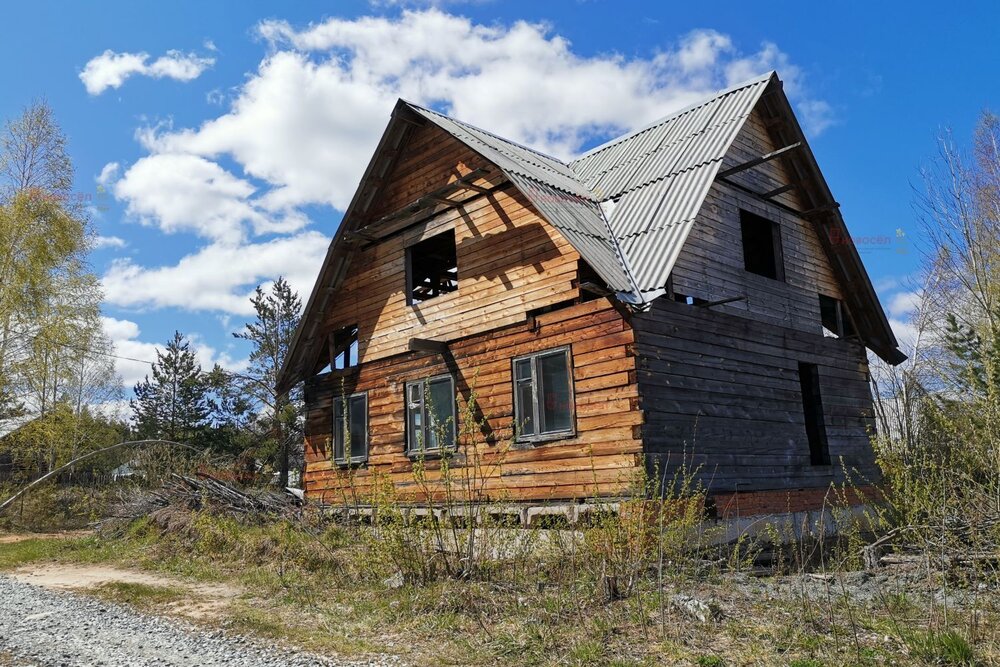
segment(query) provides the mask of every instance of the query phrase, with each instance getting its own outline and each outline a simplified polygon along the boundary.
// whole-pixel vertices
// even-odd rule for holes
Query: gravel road
[[[47,590],[0,575],[0,665],[87,666],[187,666],[192,665],[245,667],[327,665],[337,667],[398,666],[400,661],[390,656],[367,661],[335,660],[297,652],[270,648],[246,637],[225,635],[182,622],[152,616],[82,595]]]

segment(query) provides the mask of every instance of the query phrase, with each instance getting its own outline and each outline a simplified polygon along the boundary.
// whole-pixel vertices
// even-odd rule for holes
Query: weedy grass
[[[130,605],[145,610],[156,610],[166,605],[183,600],[190,595],[190,591],[185,587],[132,582],[110,581],[90,589],[89,593],[106,600],[117,603]]]

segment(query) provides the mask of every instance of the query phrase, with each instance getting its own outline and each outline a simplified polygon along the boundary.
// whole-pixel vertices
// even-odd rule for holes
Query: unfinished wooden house
[[[725,91],[566,163],[401,99],[332,242],[282,374],[282,388],[304,380],[307,411],[305,488],[309,496],[334,501],[348,485],[364,491],[376,472],[416,499],[421,488],[412,475],[416,460],[432,482],[443,462],[472,476],[494,497],[530,502],[621,496],[642,467],[663,476],[689,465],[717,498],[741,497],[745,512],[806,508],[849,471],[863,481],[878,476],[869,439],[872,417],[866,348],[892,364],[904,359],[859,257],[775,72]]]

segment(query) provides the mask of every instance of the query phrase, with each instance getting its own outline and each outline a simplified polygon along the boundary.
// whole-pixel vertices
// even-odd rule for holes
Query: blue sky
[[[103,246],[93,252],[93,268],[104,278],[106,327],[120,354],[148,360],[176,328],[193,336],[203,362],[239,367],[248,350],[230,335],[249,317],[246,296],[257,283],[285,274],[306,300],[319,262],[397,96],[404,96],[564,157],[648,122],[727,84],[775,68],[782,76],[852,233],[867,240],[859,249],[894,318],[905,316],[905,278],[918,267],[920,238],[912,205],[920,167],[934,157],[936,136],[947,126],[965,141],[983,108],[1000,109],[1000,50],[996,46],[1000,12],[994,2],[964,3],[961,10],[943,10],[938,3],[645,3],[624,1],[507,2],[102,3],[100,10],[81,3],[20,2],[5,9],[0,117],[12,117],[33,98],[46,97],[67,133],[77,170],[76,191],[90,202]],[[129,386],[146,371],[142,364],[121,361],[119,369]]]

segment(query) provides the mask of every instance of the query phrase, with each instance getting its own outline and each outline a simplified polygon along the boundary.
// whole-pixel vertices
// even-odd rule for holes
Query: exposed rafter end
[[[835,201],[828,204],[813,208],[803,212],[800,214],[806,217],[821,213],[825,213],[831,211],[838,210],[840,207],[840,203]]]
[[[613,294],[612,291],[593,282],[587,281],[579,283],[579,289],[600,296],[607,296]]]
[[[695,307],[702,308],[709,308],[715,306],[722,305],[734,302],[743,301],[747,299],[747,295],[741,295],[732,297],[695,304]]]
[[[724,178],[746,170],[767,162],[787,153],[802,147],[802,142],[797,142],[753,159],[730,168],[721,171],[717,174],[717,178]]]
[[[784,193],[792,190],[798,187],[798,185],[794,183],[790,183],[760,194],[760,196],[765,199],[771,199]]]

